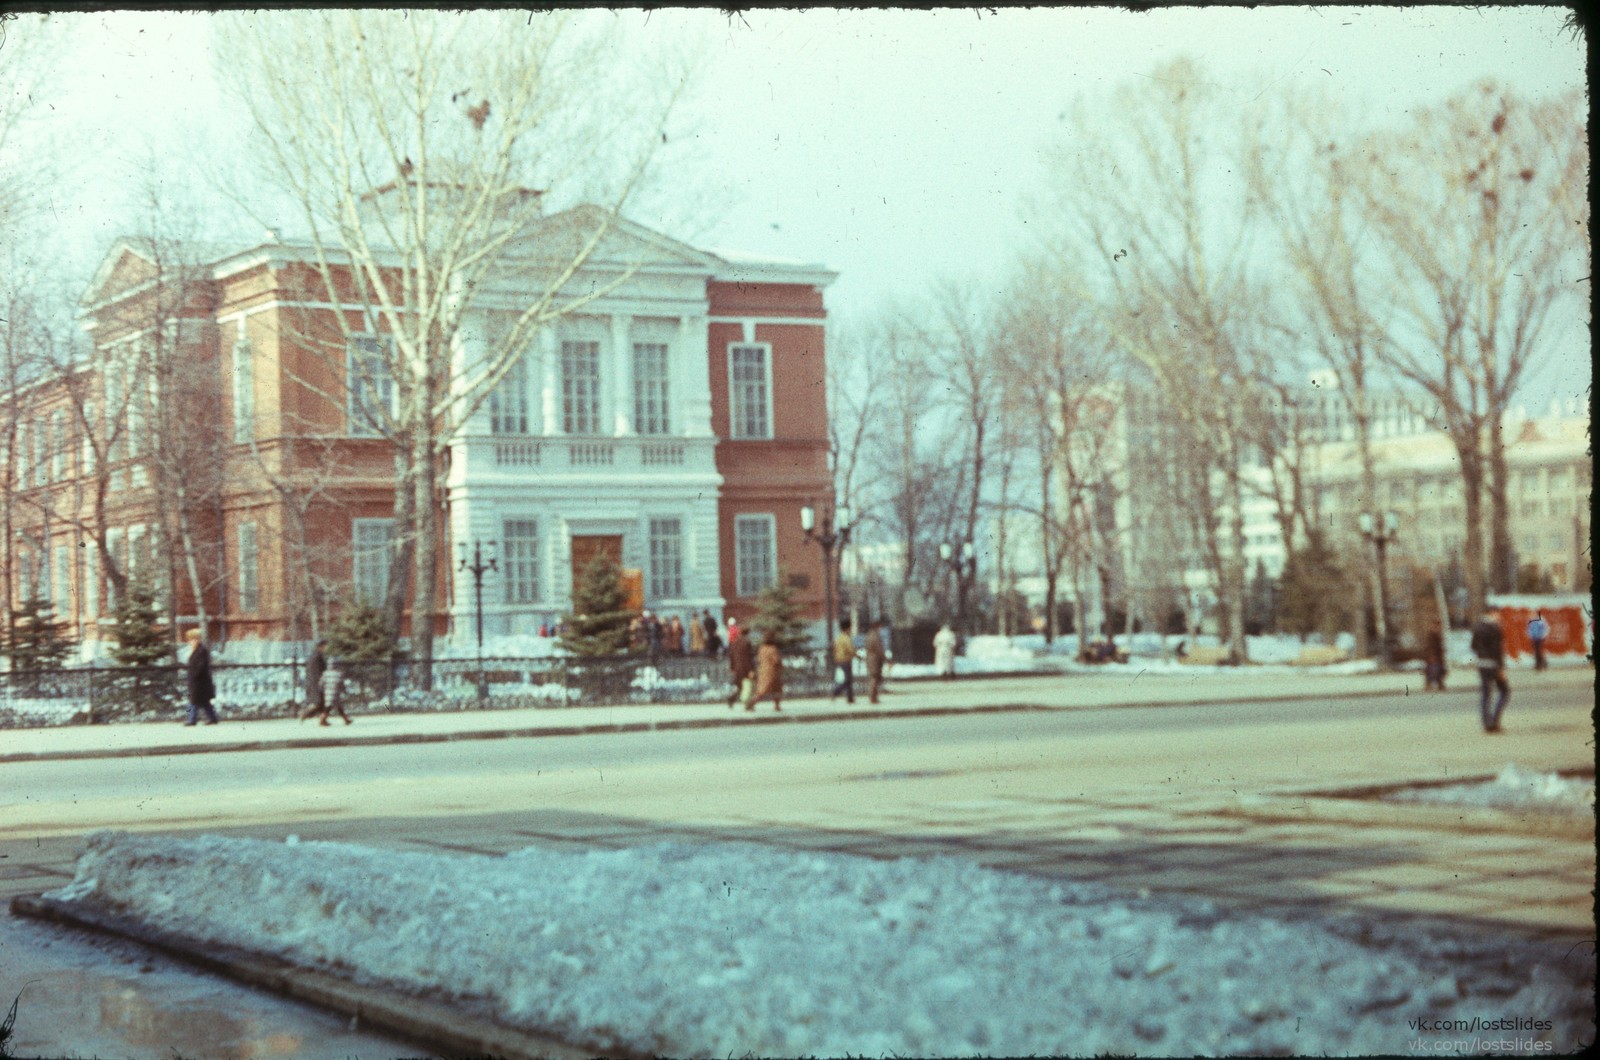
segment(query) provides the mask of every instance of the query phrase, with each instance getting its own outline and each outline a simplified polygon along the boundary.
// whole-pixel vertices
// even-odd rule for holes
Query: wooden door
[[[583,572],[597,555],[604,554],[620,567],[622,558],[622,535],[573,535],[571,539],[572,583],[575,589],[580,582]]]

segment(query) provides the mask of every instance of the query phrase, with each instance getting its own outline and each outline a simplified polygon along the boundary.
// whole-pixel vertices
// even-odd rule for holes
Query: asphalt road
[[[1501,737],[1480,733],[1474,692],[1155,707],[1132,706],[565,737],[5,763],[0,769],[0,886],[6,896],[65,884],[82,834],[101,827],[335,839],[376,845],[491,854],[537,843],[581,846],[733,838],[873,853],[953,853],[1005,868],[1082,875],[1210,894],[1221,888],[1237,902],[1315,899],[1331,912],[1355,895],[1374,916],[1421,877],[1452,880],[1486,843],[1457,829],[1455,816],[1407,811],[1413,832],[1400,833],[1380,807],[1381,832],[1340,838],[1373,822],[1356,817],[1283,820],[1284,807],[1310,807],[1302,792],[1491,775],[1509,761],[1534,770],[1593,768],[1592,674],[1520,682]],[[115,1056],[418,1056],[418,1047],[352,1027],[324,1013],[194,973],[124,945],[8,918],[0,922],[0,991],[19,993],[19,1053]],[[1593,879],[1592,834],[1550,863],[1551,903],[1584,894]],[[1526,874],[1541,853],[1517,853],[1514,868],[1484,861],[1478,886],[1500,892],[1499,872]],[[1250,854],[1209,882],[1201,862],[1219,855],[1217,841]],[[974,697],[990,701],[1027,689],[972,682]],[[1176,815],[1190,815],[1183,842],[1164,830]],[[1235,815],[1263,799],[1270,810],[1256,822]],[[1551,926],[1572,923],[1564,905],[1552,904]],[[1465,899],[1452,892],[1446,907],[1459,912]]]
[[[1563,768],[1592,764],[1592,688],[1570,681],[1518,689],[1503,737],[1486,737],[1476,728],[1474,695],[1463,693],[1257,703],[1002,713],[790,726],[761,726],[554,738],[300,749],[7,764],[0,802],[0,840],[81,833],[99,827],[149,829],[284,825],[333,819],[495,812],[545,806],[635,811],[638,798],[660,807],[705,798],[727,810],[746,798],[759,805],[774,796],[848,800],[863,776],[875,777],[874,799],[915,802],[931,774],[998,791],[1048,791],[1065,783],[1086,792],[1181,776],[1200,789],[1222,781],[1249,791],[1392,778],[1432,779],[1498,767],[1511,759]]]

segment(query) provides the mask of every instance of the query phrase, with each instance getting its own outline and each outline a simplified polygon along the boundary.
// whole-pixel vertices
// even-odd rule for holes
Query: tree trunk
[[[436,601],[437,557],[440,545],[438,508],[434,501],[438,468],[430,437],[420,430],[412,453],[418,465],[414,479],[413,517],[415,526],[413,583],[410,631],[411,639],[411,685],[420,690],[430,690]]]
[[[1228,640],[1230,655],[1238,663],[1249,661],[1244,621],[1244,602],[1246,587],[1245,537],[1243,527],[1243,492],[1237,445],[1230,447],[1230,459],[1225,473],[1230,514],[1227,528],[1228,546],[1225,564],[1228,621],[1229,625]]]
[[[1493,415],[1489,421],[1488,477],[1490,508],[1490,527],[1489,580],[1497,593],[1513,593],[1516,589],[1516,556],[1510,529],[1508,501],[1509,479],[1501,419],[1500,415]]]
[[[1469,619],[1482,613],[1486,604],[1487,590],[1484,562],[1484,545],[1482,529],[1482,489],[1483,477],[1482,458],[1475,445],[1468,449],[1458,446],[1463,484],[1465,520],[1465,538],[1463,562],[1464,579],[1469,596]]]

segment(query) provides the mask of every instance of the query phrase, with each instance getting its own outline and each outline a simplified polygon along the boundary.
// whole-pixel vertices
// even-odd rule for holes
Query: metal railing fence
[[[412,660],[340,663],[344,706],[348,712],[400,712],[706,702],[729,696],[733,688],[726,659],[674,654],[634,654],[593,658],[557,656],[433,659],[431,688],[425,692],[412,687]],[[103,666],[0,672],[0,728],[170,720],[184,714],[187,700],[185,666],[172,664],[146,667]],[[305,660],[264,663],[213,662],[217,712],[226,718],[292,717],[307,704]],[[823,651],[784,658],[785,696],[826,695],[833,675]]]

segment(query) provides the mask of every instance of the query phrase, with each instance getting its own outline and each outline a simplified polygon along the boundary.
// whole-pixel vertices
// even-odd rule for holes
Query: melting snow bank
[[[205,942],[240,946],[430,995],[485,999],[500,1020],[589,1048],[682,1056],[1002,1055],[1403,1053],[1421,1036],[1407,1021],[1524,1016],[1553,1021],[1508,1052],[1572,1051],[1594,1039],[1593,960],[1562,960],[1565,947],[1413,937],[1407,942],[1356,935],[1360,925],[1222,915],[1209,903],[1119,899],[1102,890],[1000,872],[955,859],[882,861],[839,854],[799,853],[745,844],[694,846],[673,844],[577,853],[533,848],[496,858],[384,851],[336,843],[152,837],[102,831],[90,837],[73,883],[49,897],[92,905]]]
[[[1595,785],[1592,779],[1565,778],[1553,773],[1540,774],[1521,770],[1513,763],[1509,763],[1494,780],[1480,783],[1409,789],[1385,796],[1387,800],[1475,806],[1518,811],[1531,811],[1574,816],[1592,816],[1595,811]]]

